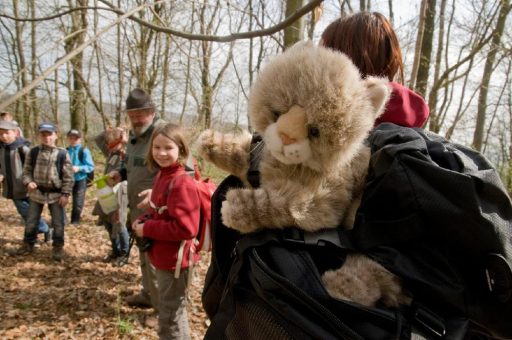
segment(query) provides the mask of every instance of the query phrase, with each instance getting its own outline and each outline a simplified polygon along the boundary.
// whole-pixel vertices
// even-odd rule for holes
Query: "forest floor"
[[[55,262],[51,259],[51,244],[42,244],[34,253],[23,256],[13,256],[9,254],[22,243],[24,227],[12,201],[0,198],[0,339],[157,339],[156,329],[144,327],[145,319],[153,313],[151,309],[130,308],[124,302],[125,297],[139,291],[141,279],[137,248],[132,249],[129,263],[121,268],[101,261],[110,249],[108,236],[103,226],[97,226],[91,212],[95,201],[89,189],[83,216],[83,222],[78,226],[65,226],[65,249],[67,256],[61,263]],[[209,261],[209,254],[205,254],[196,269],[190,292],[190,302],[188,312],[192,339],[202,339],[207,327],[207,318],[201,306],[200,298],[204,277]],[[42,215],[49,217],[47,207]]]

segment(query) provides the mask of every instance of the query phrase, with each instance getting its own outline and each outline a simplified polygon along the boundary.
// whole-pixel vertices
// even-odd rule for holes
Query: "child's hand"
[[[114,186],[121,181],[121,176],[119,172],[115,170],[110,172],[106,175],[108,176],[107,181],[108,185],[113,187]]]
[[[80,171],[79,166],[72,166],[73,172],[76,173]]]
[[[132,225],[132,229],[138,237],[143,237],[143,231],[144,223],[139,220],[136,220]]]
[[[38,187],[36,183],[32,181],[33,182],[29,182],[27,185],[28,192],[29,191],[34,191]]]
[[[69,200],[69,196],[65,195],[62,195],[59,199],[59,206],[60,204],[63,208],[64,207],[68,204]]]
[[[142,209],[146,209],[150,207],[150,201],[152,190],[153,189],[147,189],[138,193],[138,197],[144,197],[142,201],[141,202],[137,204],[137,208]]]

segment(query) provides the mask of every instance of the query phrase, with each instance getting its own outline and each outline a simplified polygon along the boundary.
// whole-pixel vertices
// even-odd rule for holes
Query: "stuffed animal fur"
[[[249,116],[252,127],[263,137],[264,145],[260,150],[251,150],[251,133],[245,132],[235,135],[206,130],[199,136],[198,149],[200,155],[220,168],[246,181],[250,152],[261,152],[260,171],[260,188],[229,189],[221,209],[223,224],[244,234],[267,228],[283,228],[295,226],[307,231],[339,227],[352,228],[361,197],[368,166],[370,152],[363,142],[372,128],[376,117],[382,113],[390,94],[386,80],[378,78],[361,79],[358,70],[345,55],[308,43],[299,43],[271,61],[261,72],[251,91],[249,98]],[[349,255],[341,268],[325,272],[321,279],[331,296],[373,306],[379,300],[390,306],[396,306],[405,301],[401,286],[397,278],[377,263],[362,255]]]

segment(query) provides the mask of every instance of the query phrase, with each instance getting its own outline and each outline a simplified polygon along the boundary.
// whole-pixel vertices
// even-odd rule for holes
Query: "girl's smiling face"
[[[179,154],[179,148],[177,144],[172,140],[162,134],[158,134],[153,140],[151,152],[153,158],[160,168],[164,168],[174,164],[178,160]]]

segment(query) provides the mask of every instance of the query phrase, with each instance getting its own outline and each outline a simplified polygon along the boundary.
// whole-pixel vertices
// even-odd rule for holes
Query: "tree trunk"
[[[34,81],[37,77],[37,44],[37,37],[36,22],[32,20],[31,25],[31,80]],[[31,138],[33,135],[33,131],[37,131],[37,126],[39,122],[39,111],[37,97],[36,93],[35,88],[30,91],[30,96],[31,105],[30,109],[33,123],[30,129],[28,129],[28,133],[27,138]],[[35,0],[30,0],[30,10],[31,18],[35,18],[36,16]]]
[[[418,93],[424,97],[426,96],[427,87],[431,60],[432,47],[435,27],[435,14],[436,0],[427,0],[427,5],[425,11],[425,23],[423,36],[421,46],[421,50],[419,63],[418,72],[415,83],[416,84],[415,88]]]
[[[435,83],[438,81],[441,67],[441,62],[443,54],[444,44],[444,36],[445,32],[444,28],[445,20],[445,12],[447,0],[442,0],[440,7],[439,25],[438,38],[438,43],[435,62],[434,69],[434,78],[433,82]],[[440,129],[440,124],[439,117],[436,110],[437,109],[438,89],[434,90],[431,90],[428,100],[428,104],[430,109],[430,120],[429,129],[434,132],[438,133]]]
[[[83,52],[79,53],[70,60],[72,79],[70,86],[70,127],[74,129],[82,130],[83,127],[86,107],[85,102],[85,90],[80,78],[83,73]],[[66,52],[70,53],[77,47],[84,43],[88,23],[87,22],[87,9],[82,9],[76,11],[71,14],[71,33],[75,34],[66,41],[65,48]],[[87,0],[76,0],[75,4],[68,0],[68,3],[71,8],[87,6]]]
[[[301,17],[292,24],[284,29],[284,49],[288,48],[297,42],[303,40],[304,35],[304,17]],[[303,6],[303,0],[286,0],[285,18],[289,16],[298,9]]]
[[[118,88],[119,94],[118,99],[115,116],[115,120],[116,126],[121,126],[121,112],[123,108],[124,96],[124,72],[119,72],[118,81]],[[122,40],[121,25],[116,25],[116,36],[117,50],[116,48],[117,56],[117,64],[118,70],[122,70],[124,58]],[[117,5],[119,7],[121,7],[121,1],[123,0],[118,0]]]
[[[476,123],[475,129],[473,137],[472,147],[479,151],[482,150],[487,104],[488,89],[491,77],[493,72],[495,59],[504,29],[507,16],[511,8],[509,0],[501,0],[501,6],[495,30],[491,42],[490,50],[488,54],[484,68],[478,101],[478,105]]]
[[[422,0],[421,3],[420,9],[418,26],[414,52],[414,58],[411,73],[411,75],[408,86],[411,88],[415,88],[418,71],[420,62],[422,42],[425,28],[426,14],[426,9],[428,0]]]
[[[393,4],[393,0],[388,0],[389,17],[389,19],[392,25],[393,23],[394,25],[394,15]]]
[[[18,56],[21,85],[22,88],[26,87],[28,83],[27,74],[27,68],[24,54],[23,35],[23,24],[18,21],[15,22],[16,42],[17,52]],[[23,95],[21,99],[19,110],[18,116],[22,118],[20,122],[24,132],[28,136],[32,136],[31,125],[30,108],[27,95]],[[13,0],[13,9],[14,15],[17,19],[19,16],[18,0]]]

